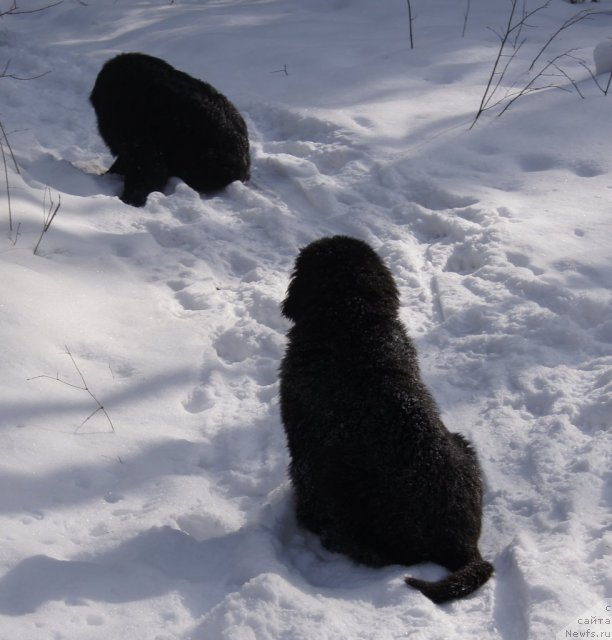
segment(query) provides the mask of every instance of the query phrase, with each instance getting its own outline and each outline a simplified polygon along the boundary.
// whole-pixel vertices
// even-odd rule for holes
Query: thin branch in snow
[[[16,74],[10,73],[8,72],[11,62],[10,58],[6,63],[3,69],[0,73],[0,78],[8,78],[21,81],[25,81],[37,79],[49,74],[51,72],[47,71],[34,76],[20,76]]]
[[[603,11],[589,10],[583,10],[565,21],[550,37],[533,60],[529,68],[531,72],[537,62],[554,39],[563,31],[583,20],[589,18],[593,15],[604,13]]]
[[[578,85],[574,79],[566,73],[564,69],[563,69],[555,63],[553,63],[553,67],[561,74],[571,83],[578,94],[583,100],[585,97],[578,86]]]
[[[20,175],[20,170],[13,152],[12,148],[8,139],[8,136],[4,127],[2,121],[0,121],[0,131],[1,135],[0,142],[5,145],[9,152],[16,172]]]
[[[608,74],[607,84],[604,86],[600,83],[598,78],[584,61],[577,58],[574,58],[589,74],[596,85],[602,92],[603,94],[607,96],[612,82],[612,68]]]
[[[535,86],[538,79],[549,76],[551,74],[546,73],[550,68],[555,66],[558,60],[566,56],[574,50],[571,50],[558,55],[546,64],[541,71],[536,74],[515,96],[511,98],[498,115],[499,118],[502,115],[521,97],[533,92],[551,88],[564,88],[557,85],[552,84],[544,86]]]
[[[2,156],[3,165],[6,190],[9,222],[9,229],[12,233],[13,228],[12,213],[12,208],[10,186],[9,178],[8,173],[7,160],[3,142],[0,139],[0,152]]]
[[[504,80],[511,64],[527,39],[520,39],[520,35],[524,27],[531,27],[527,20],[550,5],[550,0],[528,11],[524,0],[522,4],[521,16],[517,18],[518,0],[511,0],[511,8],[505,31],[499,33],[493,30],[500,39],[500,44],[495,61],[478,109],[470,128],[474,126],[482,114],[508,100],[498,116],[506,112],[517,99],[532,92],[550,88],[565,88],[560,85],[550,84],[538,87],[537,82],[541,79],[547,77],[563,77],[570,82],[580,96],[584,98],[577,84],[561,66],[556,62],[564,57],[571,57],[572,49],[556,56],[542,67],[522,89],[498,98]],[[601,12],[585,10],[565,21],[551,36],[537,54],[529,67],[531,72],[549,45],[561,32],[588,17]],[[506,48],[509,43],[513,43],[513,53],[507,55]],[[558,73],[551,73],[553,69]]]
[[[43,226],[40,237],[33,251],[34,255],[36,255],[45,233],[48,231],[61,205],[61,194],[58,194],[58,200],[57,204],[54,203],[50,189],[46,187],[43,202]],[[46,205],[47,192],[49,195],[49,205],[47,209]]]
[[[516,49],[518,41],[521,36],[524,25],[525,27],[524,22],[526,14],[526,5],[525,0],[522,0],[522,8],[521,15],[523,16],[522,20],[518,24],[518,29],[517,29],[513,39],[512,46]]]
[[[462,32],[462,38],[465,37],[471,6],[471,0],[467,0],[466,5],[466,7],[464,13],[464,18]]]
[[[272,74],[280,73],[284,73],[287,77],[289,75],[287,67],[287,64],[284,64],[282,69],[275,70],[270,72]]]
[[[510,13],[505,32],[498,34],[501,40],[499,48],[483,95],[478,110],[470,128],[473,128],[479,118],[486,109],[496,89],[491,90],[495,78],[498,73],[498,68],[504,54],[504,50],[507,41],[513,29],[514,16],[516,12],[517,4],[517,0],[512,0]],[[503,78],[504,74],[503,72],[498,79],[497,87]]]
[[[410,0],[407,0],[407,4],[409,21],[409,27],[410,49],[414,49],[413,25],[413,19],[414,21],[411,4]]]
[[[3,124],[0,120],[0,154],[2,158],[7,198],[7,204],[9,219],[9,229],[12,233],[13,227],[11,190],[9,178],[7,156],[7,150],[10,155],[14,167],[17,174],[20,174],[20,170],[15,157]]]
[[[95,415],[101,411],[107,419],[113,433],[115,432],[115,427],[106,409],[90,389],[84,376],[68,347],[66,346],[66,353],[69,357],[81,380],[82,386],[65,381],[60,378],[58,374],[51,376],[43,374],[26,379],[29,381],[40,379],[48,379],[56,381],[66,386],[87,392],[89,396],[93,399],[97,406],[81,423],[77,428],[75,434],[82,427]]]
[[[6,15],[14,15],[31,14],[40,12],[59,5],[63,3],[63,0],[58,0],[58,1],[39,8],[26,10],[19,9],[17,2],[17,0],[14,0],[11,5],[7,10],[0,12],[0,19]]]
[[[13,245],[14,247],[17,243],[18,239],[20,235],[21,222],[20,221],[17,225],[14,239],[12,237],[10,238]]]

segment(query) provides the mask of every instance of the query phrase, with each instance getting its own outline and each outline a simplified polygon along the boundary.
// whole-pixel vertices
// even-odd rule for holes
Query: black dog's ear
[[[317,302],[317,292],[314,280],[298,274],[298,268],[296,263],[291,279],[286,296],[281,305],[281,313],[288,319],[295,322],[304,317],[316,314]]]
[[[323,283],[324,274],[320,271],[323,264],[330,261],[333,248],[329,246],[328,237],[313,242],[300,250],[296,259],[285,299],[281,305],[281,310],[284,316],[294,322],[315,312],[317,305],[317,297],[323,295],[319,289]]]
[[[295,302],[296,296],[294,289],[294,287],[292,292],[292,288],[293,278],[290,284],[285,298],[281,304],[281,312],[283,316],[292,321],[296,321],[300,314],[300,312],[297,303]]]
[[[301,250],[297,258],[286,297],[281,306],[282,314],[294,322],[307,318],[323,320],[332,318],[349,323],[361,317],[395,316],[399,308],[399,294],[391,273],[378,255],[367,243],[347,236],[335,236],[318,240]]]

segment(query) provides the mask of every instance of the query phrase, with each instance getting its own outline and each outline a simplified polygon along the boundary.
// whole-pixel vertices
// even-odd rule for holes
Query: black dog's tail
[[[493,572],[492,564],[484,560],[478,556],[456,571],[452,573],[447,577],[437,582],[429,582],[409,577],[404,578],[407,584],[417,589],[434,602],[439,604],[451,600],[467,596],[486,583]]]

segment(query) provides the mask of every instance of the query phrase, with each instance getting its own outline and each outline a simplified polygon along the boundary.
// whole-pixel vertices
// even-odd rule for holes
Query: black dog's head
[[[399,309],[399,294],[391,273],[373,249],[365,242],[346,236],[336,236],[317,240],[301,250],[296,260],[295,266],[285,299],[282,304],[282,314],[294,322],[305,320],[321,322],[328,320],[350,324],[362,319],[371,320],[379,317],[395,317]]]

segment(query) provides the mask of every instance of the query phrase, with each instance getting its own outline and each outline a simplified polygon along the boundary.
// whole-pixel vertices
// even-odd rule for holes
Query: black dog
[[[441,564],[452,572],[446,579],[432,583],[406,577],[406,582],[437,603],[467,595],[483,585],[494,571],[490,563],[482,559],[477,546],[481,528],[482,488],[477,456],[464,437],[446,430],[434,401],[420,377],[416,351],[398,317],[399,294],[390,271],[367,243],[348,237],[338,236],[315,241],[299,253],[281,312],[294,323],[280,371],[280,406],[291,459],[289,473],[296,493],[298,522],[318,535],[326,547],[367,565],[410,564],[429,561]]]
[[[105,63],[96,80],[90,99],[97,116],[99,132],[113,155],[118,157],[108,171],[125,177],[122,201],[135,206],[143,206],[150,191],[163,190],[170,176],[179,177],[195,190],[207,193],[221,189],[234,180],[246,181],[249,177],[250,163],[248,133],[244,120],[229,100],[210,85],[174,68],[161,59],[139,53],[128,53],[119,55]]]

